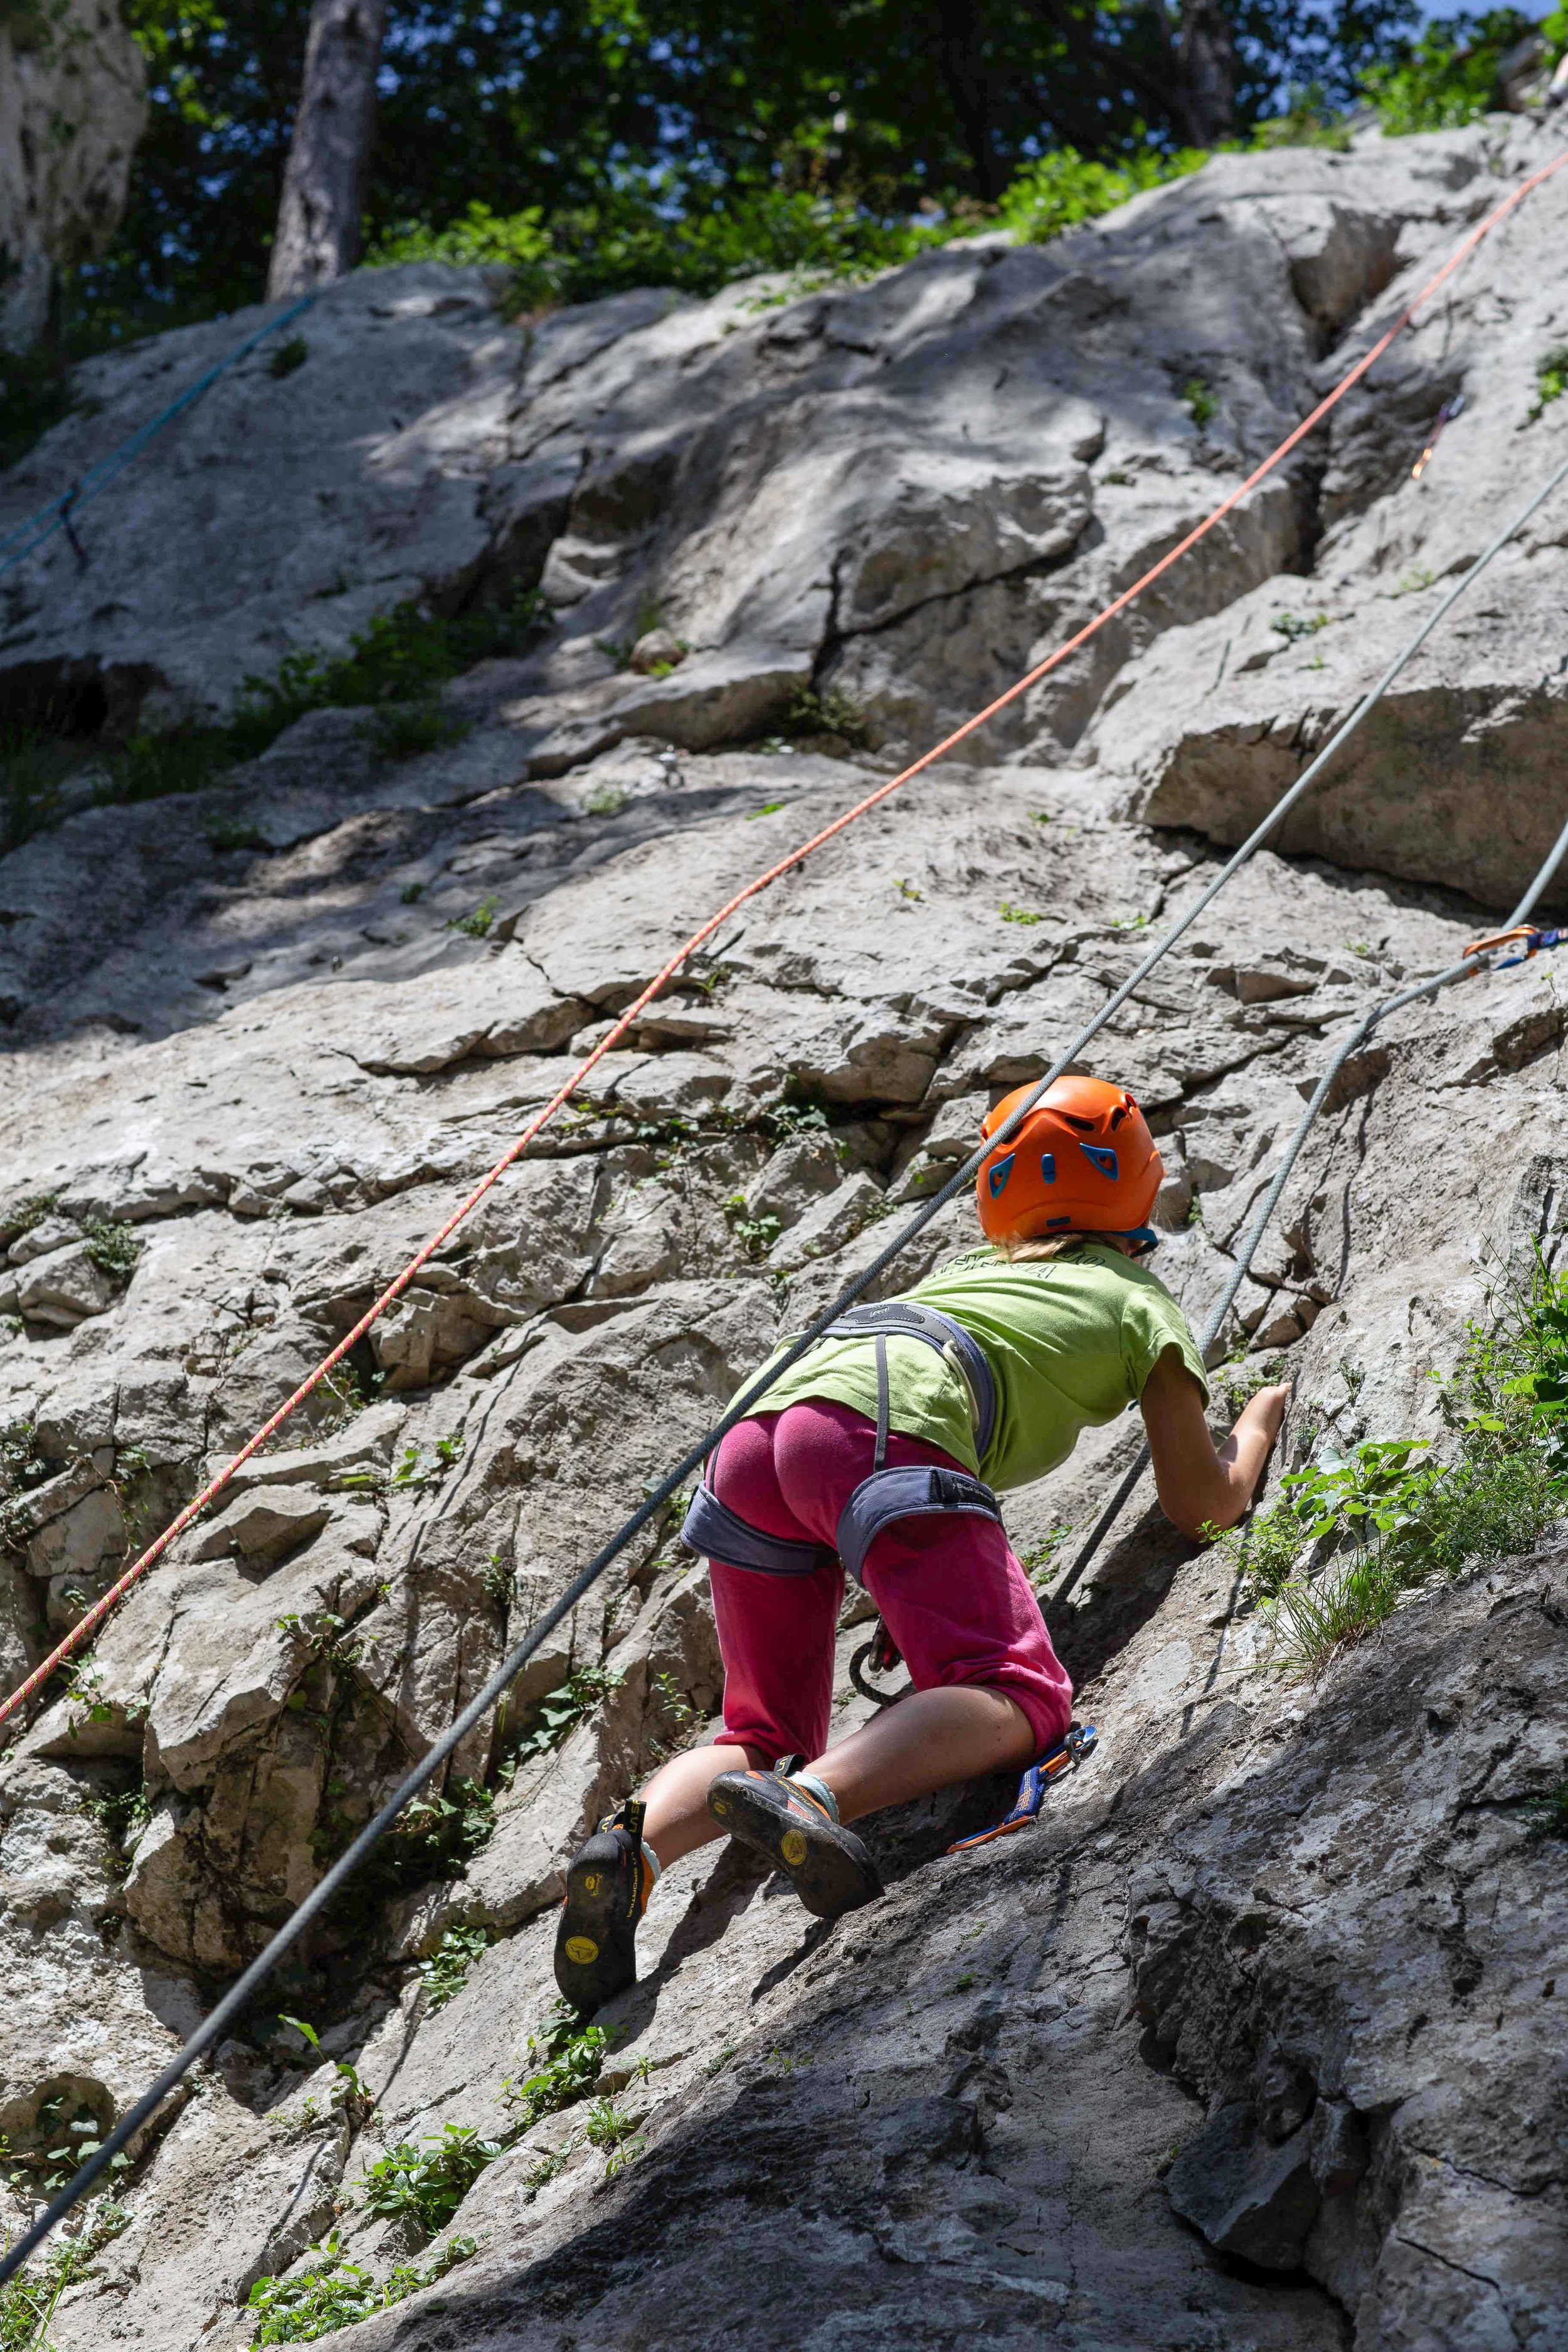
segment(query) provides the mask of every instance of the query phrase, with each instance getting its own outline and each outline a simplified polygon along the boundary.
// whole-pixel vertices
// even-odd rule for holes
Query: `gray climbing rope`
[[[319,298],[314,292],[302,298],[265,325],[204,373],[109,456],[89,469],[82,478],[0,539],[0,574],[24,561],[56,532],[63,530],[75,546],[73,523],[81,508],[104,491],[166,426],[194,404],[210,386],[259,345],[310,308]]]
[[[158,2075],[0,2262],[0,2286],[9,2280],[142,2130],[195,2063],[239,2021],[252,1998],[374,1849],[398,1815],[496,1705],[518,1673],[631,1541],[663,1512],[730,1429],[753,1411],[768,1387],[813,1347],[833,1321],[874,1286],[910,1242],[973,1181],[982,1161],[1014,1135],[1032,1108],[1260,847],[1377,704],[1439,623],[1568,474],[1567,458],[1468,568],[1300,777],[1227,861],[1213,883],[1138,966],[993,1136],[982,1143],[774,1364],[756,1379],[642,1502],[506,1657]],[[1470,960],[1379,1008],[1363,1026],[1477,965]],[[1564,849],[1560,841],[1523,907],[1532,906]],[[1270,1213],[1289,1169],[1285,1169],[1264,1204]],[[1247,1271],[1239,1263],[1226,1307]],[[1260,1239],[1264,1220],[1255,1221],[1249,1249]]]

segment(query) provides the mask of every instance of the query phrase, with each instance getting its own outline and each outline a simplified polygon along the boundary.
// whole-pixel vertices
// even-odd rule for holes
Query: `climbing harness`
[[[1025,1770],[1014,1805],[1003,1818],[987,1828],[953,1842],[944,1851],[950,1855],[967,1852],[1033,1825],[1037,1817],[1048,1788],[1062,1776],[1076,1771],[1098,1747],[1098,1733],[1094,1726],[1072,1725],[1062,1741]]]
[[[83,506],[102,493],[164,428],[195,402],[211,385],[266,341],[309,309],[321,298],[310,292],[269,321],[205,372],[154,417],[68,488],[0,540],[0,574],[24,561],[58,531],[65,532],[81,571],[88,567],[88,557],[76,532],[75,519]]]
[[[781,1538],[752,1526],[720,1501],[704,1476],[683,1522],[680,1540],[701,1556],[770,1575],[807,1575],[838,1559],[854,1580],[861,1582],[865,1556],[882,1529],[903,1517],[949,1512],[1001,1518],[995,1496],[978,1477],[932,1465],[886,1468],[890,1408],[886,1340],[891,1336],[918,1340],[935,1349],[963,1382],[969,1402],[977,1457],[984,1458],[994,1427],[996,1398],[991,1366],[977,1340],[955,1318],[919,1302],[904,1300],[858,1305],[828,1324],[822,1339],[871,1339],[875,1349],[878,1403],[872,1474],[855,1487],[839,1516],[833,1548]]]
[[[692,954],[747,901],[975,731],[1076,650],[1201,540],[1311,431],[1388,349],[1409,320],[1496,226],[1568,162],[1566,152],[1533,173],[1466,237],[1449,259],[1311,415],[1201,524],[1072,638],[952,734],[746,886],[683,943],[447,1221],[278,1410],[84,1616],[58,1647],[0,1706],[2,1723],[89,1637],[128,1589],[144,1574],[378,1319]],[[174,2056],[0,2260],[3,2287],[143,2128],[197,2062],[222,2041],[279,1963],[330,1906],[401,1814],[493,1708],[522,1668],[631,1541],[663,1512],[731,1427],[753,1412],[768,1383],[752,1382],[642,1501],[530,1628],[198,2025]],[[1186,913],[1143,959],[1032,1090],[1005,1129],[971,1154],[767,1373],[770,1381],[789,1369],[883,1276],[901,1251],[974,1179],[987,1150],[1000,1146],[1272,833],[1372,710],[1450,608],[1568,473],[1568,459],[1477,560]],[[1271,1214],[1295,1155],[1353,1040],[1318,1090],[1265,1204]],[[1515,915],[1521,921],[1536,902],[1568,845],[1568,827]],[[1379,1009],[1376,1018],[1477,968],[1469,960]],[[1264,1228],[1256,1220],[1224,1303],[1227,1311]],[[1104,1515],[1070,1576],[1081,1570],[1110,1517]]]
[[[1529,924],[1516,924],[1509,929],[1471,943],[1465,951],[1467,959],[1509,944],[1521,943],[1521,952],[1504,958],[1491,967],[1493,971],[1511,968],[1526,961],[1542,950],[1568,942],[1568,928],[1543,929]]]
[[[748,902],[960,744],[1070,656],[1191,551],[1308,436],[1388,350],[1419,310],[1447,283],[1472,251],[1539,186],[1568,164],[1568,150],[1531,175],[1467,236],[1447,260],[1301,424],[1196,527],[1072,636],[957,730],[740,889],[680,945],[455,1210],[267,1421],[68,1632],[56,1647],[0,1705],[1,1725],[94,1634],[119,1602],[364,1337],[611,1051],[633,1028],[670,980]],[[1556,478],[1476,561],[1297,780],[1242,844],[1184,918],[1149,951],[990,1142],[1000,1150],[1026,1114],[1114,1015],[1295,805],[1468,587],[1555,486]],[[832,1314],[855,1302],[976,1171],[984,1151],[971,1156],[776,1369],[782,1373],[820,1336]],[[674,1490],[661,1490],[617,1541],[628,1540]],[[680,1473],[698,1467],[722,1428]],[[0,2258],[0,2284],[12,2273]]]

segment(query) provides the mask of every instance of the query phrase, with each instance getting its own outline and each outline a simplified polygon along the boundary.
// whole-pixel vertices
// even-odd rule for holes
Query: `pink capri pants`
[[[1039,1754],[1058,1744],[1070,1724],[1071,1685],[1052,1648],[1035,1594],[998,1522],[953,1513],[899,1520],[877,1538],[866,1558],[863,1579],[919,1689],[969,1685],[998,1690],[1016,1703],[1029,1721]],[[790,1753],[816,1759],[826,1747],[833,1686],[836,1635],[845,1579],[837,1560],[805,1576],[773,1576],[713,1559],[710,1570],[717,1628],[725,1667],[724,1738],[773,1759]],[[710,1483],[721,1503],[768,1534],[834,1547],[838,1517],[853,1488],[872,1472],[876,1430],[870,1419],[834,1401],[807,1400],[742,1422],[725,1435],[710,1467]],[[963,1470],[944,1450],[894,1432],[888,1440],[887,1467],[929,1465]]]

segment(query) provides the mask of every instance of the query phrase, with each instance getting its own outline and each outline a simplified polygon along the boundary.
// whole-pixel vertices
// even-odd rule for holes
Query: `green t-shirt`
[[[936,1350],[922,1341],[895,1336],[887,1339],[890,1427],[939,1446],[999,1490],[1024,1486],[1041,1477],[1069,1454],[1083,1426],[1106,1423],[1138,1399],[1159,1356],[1174,1345],[1208,1401],[1208,1389],[1199,1352],[1184,1315],[1153,1274],[1109,1245],[1089,1244],[1053,1260],[1010,1262],[986,1245],[963,1253],[905,1295],[960,1322],[984,1348],[996,1384],[995,1430],[984,1463],[977,1461],[965,1382]],[[868,1339],[824,1340],[769,1390],[755,1409],[767,1413],[808,1398],[834,1400],[875,1419],[878,1405],[874,1342]]]

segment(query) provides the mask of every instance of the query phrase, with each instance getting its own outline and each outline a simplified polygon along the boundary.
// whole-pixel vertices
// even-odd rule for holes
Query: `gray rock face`
[[[977,704],[1211,504],[1310,400],[1439,250],[1544,150],[1530,125],[1231,159],[1040,252],[952,247],[856,291],[703,304],[641,294],[510,330],[474,272],[365,274],[320,308],[306,364],[281,380],[244,373],[132,488],[135,529],[105,567],[150,549],[169,579],[96,619],[63,573],[30,576],[30,660],[213,706],[284,642],[336,645],[394,594],[539,576],[558,624],[529,663],[488,664],[448,690],[464,740],[396,766],[375,762],[348,713],[313,713],[218,793],[95,810],[0,864],[4,991],[14,1010],[0,1132],[0,1660],[10,1681],[348,1332],[681,940],[883,777],[896,745]],[[479,2251],[424,2293],[364,2325],[370,2346],[888,2346],[1266,2352],[1563,2342],[1563,2041],[1553,1940],[1568,1847],[1532,1832],[1532,1803],[1562,1780],[1564,1555],[1548,1546],[1416,1596],[1313,1682],[1269,1670],[1259,1623],[1215,1555],[1173,1536],[1145,1486],[1052,1629],[1101,1744],[1033,1831],[943,1860],[955,1832],[991,1819],[1010,1792],[952,1792],[869,1825],[891,1891],[824,1930],[731,1853],[689,1856],[658,1887],[640,1938],[642,1980],[602,2021],[624,2162],[611,2167],[604,2110],[521,2102],[552,2008],[552,1909],[576,1843],[661,1758],[713,1725],[721,1672],[703,1571],[651,1525],[532,1659],[359,1895],[321,1923],[289,1974],[147,2138],[121,2192],[132,2214],[50,2325],[62,2352],[240,2352],[256,2280],[335,2229],[382,2280],[459,2232]],[[905,788],[746,905],[428,1260],[334,1375],[143,1581],[0,1759],[0,2120],[22,2171],[8,2228],[62,2128],[95,2131],[121,2112],[515,1640],[725,1404],[777,1337],[823,1307],[966,1154],[986,1106],[1041,1074],[1209,878],[1254,804],[1293,772],[1262,733],[1195,774],[1201,651],[1272,646],[1286,680],[1321,646],[1351,681],[1426,591],[1385,596],[1376,548],[1405,530],[1414,496],[1459,546],[1501,497],[1503,461],[1479,424],[1408,485],[1439,368],[1348,414],[1326,476],[1316,459],[1026,704],[988,748]],[[1447,1443],[1431,1372],[1452,1364],[1489,1285],[1560,1250],[1568,1164],[1558,952],[1410,1010],[1342,1075],[1220,1337],[1215,1357],[1279,1362],[1296,1388],[1279,1459],[1407,1433]],[[1523,771],[1505,803],[1479,767],[1407,771],[1405,738],[1368,738],[1362,831],[1260,856],[1095,1040],[1085,1065],[1133,1086],[1160,1135],[1167,1177],[1156,1266],[1198,1318],[1218,1295],[1300,1106],[1352,1024],[1400,982],[1443,970],[1511,886],[1556,787]],[[391,2148],[452,2126],[505,2142],[428,2248],[365,2212],[364,2174]],[[1071,1463],[1008,1498],[1012,1538],[1043,1580],[1133,1454],[1125,1423],[1089,1434]],[[188,337],[103,362],[114,425],[79,418],[39,448],[26,498],[209,348]],[[1468,727],[1513,738],[1519,664],[1434,639]],[[781,700],[796,684],[856,698],[876,747],[780,751]],[[1558,542],[1543,535],[1485,593],[1561,636]],[[255,516],[244,559],[224,572],[190,520],[181,468],[199,445],[217,514]],[[320,422],[262,511],[249,474],[297,390]],[[1479,291],[1456,290],[1452,349],[1527,386],[1525,323],[1481,359]],[[880,1280],[885,1292],[971,1239],[961,1201]],[[1560,215],[1526,207],[1498,269],[1521,289]],[[1353,590],[1372,618],[1289,640],[1267,627]],[[863,1720],[846,1610],[836,1734]],[[689,652],[616,667],[657,626]],[[222,852],[214,820],[267,845]]]

